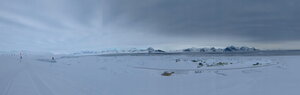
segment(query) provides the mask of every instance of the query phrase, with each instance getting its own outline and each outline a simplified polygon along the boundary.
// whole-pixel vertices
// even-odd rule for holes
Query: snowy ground
[[[291,56],[205,56],[169,55],[145,56],[93,56],[71,57],[64,57],[56,56],[56,62],[53,62],[50,55],[39,56],[29,55],[24,56],[20,61],[19,56],[7,55],[0,55],[0,95],[299,95],[300,82],[299,69],[300,56],[295,55]],[[175,73],[170,76],[162,76],[161,74],[166,71]],[[215,65],[221,61],[222,65]],[[204,66],[199,66],[200,62]],[[253,65],[258,63],[258,65]]]

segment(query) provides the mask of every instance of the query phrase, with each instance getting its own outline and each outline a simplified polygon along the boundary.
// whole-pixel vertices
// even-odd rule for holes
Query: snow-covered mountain
[[[167,52],[166,51],[159,49],[155,49],[151,47],[150,47],[146,49],[129,48],[131,49],[122,49],[120,50],[116,49],[104,50],[94,51],[86,50],[73,53],[73,55],[92,55],[109,54],[114,54],[131,53],[165,53]],[[246,46],[241,47],[229,46],[225,48],[217,48],[213,47],[209,48],[189,48],[181,50],[172,50],[174,51],[169,50],[167,51],[168,53],[172,53],[177,52],[175,53],[182,52],[214,52],[246,52],[257,51],[259,50],[253,47],[244,47]]]
[[[182,52],[223,52],[223,49],[219,48],[215,48],[214,47],[210,48],[191,48],[183,49]]]
[[[230,46],[228,48],[227,46],[224,50],[224,52],[246,52],[257,51],[259,50],[253,47],[248,47],[244,46],[240,47]]]
[[[244,46],[240,47],[233,46],[229,46],[225,48],[214,48],[216,47],[208,48],[189,48],[181,50],[184,52],[248,52],[257,51],[259,50],[253,47],[248,47]]]
[[[115,54],[130,53],[164,53],[165,51],[159,49],[155,49],[151,47],[150,47],[146,49],[139,49],[135,48],[125,49],[119,50],[115,49],[109,50],[93,51],[82,51],[73,53],[73,55],[92,55],[107,54]]]

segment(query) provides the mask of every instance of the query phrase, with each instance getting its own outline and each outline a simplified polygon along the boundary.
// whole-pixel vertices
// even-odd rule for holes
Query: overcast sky
[[[251,46],[264,49],[300,49],[300,0],[0,0],[0,50],[27,50],[50,51],[79,50],[96,50],[116,48],[120,49],[125,48],[143,48],[151,46],[155,48],[168,49],[177,49],[189,47],[209,47],[214,46],[219,47],[223,47],[231,45],[244,46]]]

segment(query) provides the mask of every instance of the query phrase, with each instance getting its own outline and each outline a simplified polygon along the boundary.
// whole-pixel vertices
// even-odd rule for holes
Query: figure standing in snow
[[[52,63],[56,63],[56,61],[54,57],[50,58],[53,59],[49,61]]]
[[[24,58],[22,57],[22,53],[20,51],[20,59]]]
[[[20,53],[19,57],[20,55],[19,63],[23,62],[22,61],[22,57],[23,59],[21,51]]]

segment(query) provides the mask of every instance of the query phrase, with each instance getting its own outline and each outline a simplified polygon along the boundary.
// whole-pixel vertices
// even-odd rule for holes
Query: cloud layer
[[[0,41],[0,49],[5,50],[17,50],[21,49],[30,50],[70,50],[93,49],[118,48],[139,47],[155,46],[162,48],[178,48],[194,46],[213,46],[242,45],[255,46],[263,48],[284,48],[293,49],[300,48],[300,46],[294,44],[300,42],[300,10],[298,12],[300,1],[296,0],[289,0],[287,1],[279,0],[189,0],[0,0]]]

